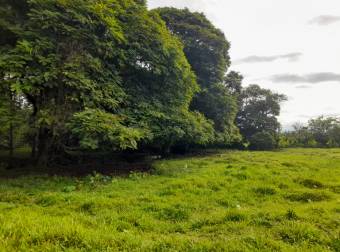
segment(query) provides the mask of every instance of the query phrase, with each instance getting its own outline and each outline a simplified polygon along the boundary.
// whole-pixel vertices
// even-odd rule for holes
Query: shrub
[[[255,134],[250,138],[249,142],[250,142],[249,148],[252,150],[272,150],[276,148],[277,148],[277,142],[272,134],[271,134],[267,132],[260,132]]]

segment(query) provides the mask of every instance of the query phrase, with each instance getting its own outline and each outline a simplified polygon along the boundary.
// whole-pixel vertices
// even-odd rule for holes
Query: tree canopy
[[[230,65],[230,58],[229,53],[230,43],[227,41],[223,32],[215,27],[206,17],[203,13],[191,12],[187,9],[165,8],[159,8],[157,11],[165,22],[172,33],[180,38],[184,46],[184,52],[193,70],[197,74],[198,83],[203,87],[209,87],[214,84],[223,82],[224,77],[227,70]]]
[[[200,85],[201,91],[194,97],[190,109],[199,111],[214,122],[215,134],[215,144],[227,145],[239,140],[239,134],[237,128],[234,123],[237,112],[237,102],[236,97],[232,94],[233,90],[228,88],[230,87],[224,83],[227,71],[230,65],[230,59],[229,52],[230,44],[225,37],[224,33],[215,27],[206,17],[203,13],[191,12],[187,9],[164,8],[160,8],[156,10],[166,23],[169,30],[176,36],[180,38],[184,46],[184,52],[191,66],[197,77],[198,84]]]

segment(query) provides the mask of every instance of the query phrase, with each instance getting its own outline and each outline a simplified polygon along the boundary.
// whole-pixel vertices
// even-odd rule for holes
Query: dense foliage
[[[210,86],[223,81],[226,71],[230,64],[229,49],[230,45],[222,31],[216,28],[206,17],[203,13],[192,13],[187,9],[165,8],[161,8],[156,10],[167,24],[167,26],[172,33],[180,38],[184,46],[184,51],[193,70],[197,74],[198,83],[203,87],[210,87]]]
[[[215,134],[214,144],[226,146],[241,139],[237,128],[235,125],[235,119],[237,112],[237,99],[233,92],[233,88],[229,89],[229,85],[224,82],[227,71],[230,65],[229,49],[230,45],[226,39],[224,34],[209,21],[203,13],[193,13],[186,9],[181,10],[173,8],[161,8],[156,10],[165,21],[169,30],[183,42],[184,48],[184,52],[191,66],[197,77],[198,84],[200,85],[201,90],[194,98],[191,105],[191,109],[203,113],[206,117],[214,122]],[[234,72],[227,77],[233,77]]]
[[[20,142],[32,148],[32,157],[42,165],[65,158],[71,153],[88,152],[119,152],[135,150],[162,153],[187,150],[192,147],[219,146],[227,147],[242,140],[236,122],[236,116],[239,109],[248,109],[246,105],[248,89],[242,90],[242,75],[236,72],[227,72],[230,64],[229,51],[230,45],[222,32],[218,29],[201,13],[193,13],[186,9],[166,8],[148,11],[145,1],[125,0],[1,0],[0,9],[0,63],[1,98],[0,103],[0,145],[12,151]],[[276,119],[281,95],[267,106],[274,111],[270,117],[276,131],[279,125]],[[240,124],[247,141],[248,135]],[[276,96],[265,90],[272,97]],[[245,120],[250,120],[247,113]]]
[[[14,95],[24,97],[31,109],[30,124],[36,141],[32,142],[33,154],[37,149],[37,158],[43,164],[70,149],[103,149],[111,148],[115,150],[136,149],[139,142],[161,149],[169,149],[171,145],[183,142],[198,144],[206,144],[212,134],[212,127],[200,114],[188,111],[193,96],[198,90],[195,75],[191,71],[183,52],[181,43],[173,37],[157,14],[148,11],[142,2],[110,0],[104,1],[87,1],[81,0],[71,1],[39,0],[23,1],[3,1],[0,11],[1,15],[0,26],[5,38],[0,41],[0,57],[1,87]]]

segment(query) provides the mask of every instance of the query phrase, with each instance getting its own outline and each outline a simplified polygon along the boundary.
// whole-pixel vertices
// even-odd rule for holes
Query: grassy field
[[[157,161],[152,174],[133,173],[127,178],[108,177],[97,174],[83,178],[70,178],[41,176],[27,176],[14,179],[0,179],[0,251],[340,251],[340,149],[317,150],[307,149],[293,149],[277,152],[227,152],[201,157]]]

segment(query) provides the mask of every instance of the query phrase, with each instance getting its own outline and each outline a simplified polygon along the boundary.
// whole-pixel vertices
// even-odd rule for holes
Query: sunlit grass
[[[292,149],[278,152],[226,152],[208,156],[159,161],[155,165],[152,174],[133,173],[127,178],[115,178],[98,175],[80,179],[40,176],[0,180],[0,251],[250,251],[340,251],[340,149],[321,150],[313,149]]]

